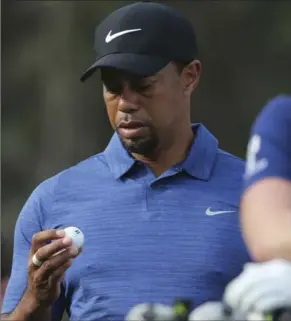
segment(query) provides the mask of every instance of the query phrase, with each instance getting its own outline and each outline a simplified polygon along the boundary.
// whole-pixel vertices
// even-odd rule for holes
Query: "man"
[[[271,313],[274,320],[283,320],[283,313],[286,320],[291,320],[291,96],[281,95],[270,100],[258,116],[252,128],[247,151],[247,159],[244,180],[244,186],[241,201],[241,219],[243,231],[247,245],[255,262],[247,265],[243,272],[228,285],[224,294],[224,301],[231,310],[244,317],[253,315],[253,319],[259,319],[259,315],[264,316],[266,320]]]
[[[10,277],[12,261],[12,254],[10,250],[9,245],[6,238],[4,238],[4,236],[2,232],[1,233],[1,289],[0,308],[1,308],[8,281]]]
[[[265,313],[275,311],[284,311],[289,309],[285,320],[291,320],[291,96],[281,95],[271,99],[258,116],[252,128],[247,151],[247,159],[244,180],[244,187],[241,202],[241,219],[244,236],[249,250],[256,264],[250,264],[240,276],[231,282],[227,288],[224,297],[229,306],[245,315],[254,312]]]
[[[83,82],[99,68],[104,86],[104,98],[110,121],[115,132],[105,151],[45,181],[33,193],[22,210],[16,225],[13,270],[2,312],[7,320],[59,320],[65,308],[73,320],[100,320],[120,321],[134,305],[144,302],[156,302],[170,304],[177,298],[188,298],[196,305],[211,299],[219,299],[227,283],[241,272],[243,264],[250,260],[240,233],[238,211],[239,194],[244,165],[241,160],[219,149],[217,141],[202,124],[190,124],[190,98],[199,81],[202,65],[197,59],[197,49],[195,33],[190,23],[176,11],[164,5],[146,2],[129,5],[112,13],[97,27],[95,43],[98,54],[97,61],[82,75]],[[77,257],[78,252],[64,236],[62,229],[71,225],[79,228],[83,231],[86,241],[82,254]],[[63,248],[70,249],[53,256]],[[29,257],[28,270],[23,269]]]
[[[291,261],[291,96],[278,96],[270,101],[260,114],[253,126],[250,140],[248,145],[246,169],[244,180],[244,191],[241,203],[241,217],[243,230],[248,247],[255,261],[267,261],[278,258],[285,259]]]

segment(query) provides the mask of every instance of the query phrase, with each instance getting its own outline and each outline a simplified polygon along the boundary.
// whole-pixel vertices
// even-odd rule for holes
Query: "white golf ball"
[[[79,249],[83,247],[85,238],[83,233],[79,228],[75,227],[68,227],[64,229],[66,236],[71,238],[72,240],[73,245],[74,245]]]

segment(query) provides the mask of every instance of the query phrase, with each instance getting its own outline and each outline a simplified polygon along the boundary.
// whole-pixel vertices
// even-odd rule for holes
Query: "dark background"
[[[27,197],[40,182],[60,171],[90,156],[103,150],[112,135],[102,97],[101,85],[98,74],[85,84],[79,83],[80,74],[94,61],[93,40],[95,26],[111,11],[132,1],[4,1],[2,3],[2,221],[2,231],[11,238],[17,216]],[[249,129],[255,116],[268,99],[279,93],[291,93],[291,1],[205,1],[162,1],[178,9],[188,17],[196,28],[203,70],[201,82],[193,96],[192,105],[192,122],[203,122],[219,139],[221,148],[244,158]]]

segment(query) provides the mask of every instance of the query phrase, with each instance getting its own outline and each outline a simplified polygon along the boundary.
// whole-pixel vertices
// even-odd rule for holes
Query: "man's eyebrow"
[[[153,76],[149,77],[141,78],[142,81],[146,82],[153,83],[157,82],[158,78],[156,76]]]

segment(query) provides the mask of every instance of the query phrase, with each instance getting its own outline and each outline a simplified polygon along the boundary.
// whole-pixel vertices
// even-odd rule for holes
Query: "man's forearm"
[[[291,212],[285,213],[277,211],[278,218],[262,220],[258,219],[256,221],[255,217],[259,213],[254,211],[248,211],[242,221],[242,227],[244,238],[250,253],[253,259],[258,262],[263,262],[279,258],[291,261],[291,234],[290,230],[291,222]],[[252,217],[248,214],[253,214]]]
[[[291,183],[285,180],[276,178],[271,178],[260,181],[246,191],[241,200],[241,221],[244,238],[251,254],[254,260],[261,262],[282,258],[291,261],[291,234],[290,230],[291,224]]]
[[[38,320],[47,321],[52,321],[51,316],[51,308],[43,307],[40,306],[36,303],[24,296],[15,309],[11,314],[5,314],[1,315],[1,320],[10,321],[40,321]]]
[[[273,227],[268,234],[264,235],[260,234],[256,242],[253,237],[251,242],[251,237],[247,240],[247,244],[250,251],[255,261],[262,262],[268,261],[270,260],[279,258],[284,259],[291,261],[291,240],[290,225],[286,225],[274,226]]]

